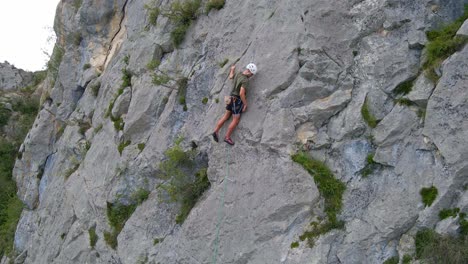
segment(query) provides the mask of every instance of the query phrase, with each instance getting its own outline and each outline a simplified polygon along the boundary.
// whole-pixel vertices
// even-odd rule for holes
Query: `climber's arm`
[[[232,65],[230,69],[229,78],[229,79],[233,79],[234,78],[235,70],[236,66],[234,65]]]
[[[247,107],[246,93],[246,89],[243,87],[241,87],[240,92],[240,96],[244,106],[243,107],[242,112],[245,112]]]

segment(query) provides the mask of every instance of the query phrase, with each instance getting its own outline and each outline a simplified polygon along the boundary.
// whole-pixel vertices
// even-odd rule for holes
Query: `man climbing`
[[[225,136],[224,141],[230,145],[235,145],[231,138],[231,135],[233,131],[238,124],[240,120],[241,113],[245,112],[247,108],[246,92],[248,88],[248,82],[249,78],[253,76],[257,72],[257,68],[255,64],[249,63],[243,72],[239,72],[235,73],[235,65],[231,66],[229,76],[230,79],[233,79],[233,86],[229,100],[226,106],[226,111],[225,113],[218,122],[212,135],[214,140],[218,143],[218,133],[223,125],[230,117],[232,114],[233,118],[230,124],[227,131]]]

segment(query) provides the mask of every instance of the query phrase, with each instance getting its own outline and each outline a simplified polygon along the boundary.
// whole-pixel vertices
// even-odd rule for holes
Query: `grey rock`
[[[6,61],[4,63],[0,63],[0,91],[7,91],[18,90],[32,84],[33,80],[33,73],[22,70],[17,68]]]
[[[461,52],[454,54],[444,65],[443,70],[444,74],[440,80],[428,102],[424,130],[424,134],[432,140],[446,160],[446,161],[462,174],[466,169],[468,164],[465,158],[468,154],[466,148],[464,148],[466,139],[465,134],[465,124],[464,120],[468,110],[464,106],[467,100],[468,94],[464,88],[466,84],[466,69],[468,68],[465,59],[468,54],[468,49],[464,48]]]
[[[310,104],[299,108],[294,108],[291,110],[294,116],[295,123],[298,124],[308,122],[312,122],[316,127],[320,127],[330,118],[341,110],[346,107],[351,98],[351,90],[342,91],[340,90],[327,97],[319,99],[314,101]]]
[[[427,41],[422,33],[459,15],[464,1],[452,0],[432,10],[430,0],[404,1],[255,1],[227,2],[222,9],[199,15],[191,24],[180,47],[175,49],[171,40],[172,22],[161,14],[155,27],[148,24],[146,4],[166,10],[171,1],[85,1],[77,9],[70,1],[62,1],[57,8],[56,32],[65,52],[54,86],[51,79],[43,88],[44,99],[50,95],[22,147],[23,158],[16,163],[14,177],[18,184],[18,194],[28,207],[20,220],[15,243],[28,252],[24,263],[134,263],[139,261],[153,263],[209,263],[215,255],[220,263],[379,263],[406,250],[399,247],[403,235],[412,236],[423,226],[437,227],[439,209],[456,206],[466,211],[468,198],[460,194],[468,167],[465,163],[463,117],[466,50],[454,55],[443,64],[442,78],[432,94],[426,80],[409,95],[422,105],[428,99],[428,110],[424,124],[416,114],[416,108],[392,104],[392,92],[400,83],[418,76],[423,44]],[[162,202],[159,198],[159,165],[178,137],[184,138],[180,146],[185,150],[194,148],[199,153],[198,166],[207,166],[211,186],[199,199],[182,225],[174,223],[180,204]],[[346,184],[342,209],[337,218],[345,222],[345,229],[333,230],[320,236],[312,249],[302,243],[295,249],[290,248],[318,217],[325,217],[324,202],[312,176],[290,158],[301,145],[315,157],[325,161],[337,178]],[[232,82],[227,77],[231,63],[240,70],[253,60],[260,70],[251,80],[247,94],[248,107],[233,135],[235,146],[213,142],[210,136],[219,117],[225,113],[224,105],[215,101],[230,93]],[[129,218],[117,238],[119,247],[113,251],[105,241],[103,233],[111,230],[107,213],[107,204],[117,202],[128,204],[135,202],[132,194],[140,188],[150,191],[150,195]],[[131,86],[115,101],[113,114],[122,115],[126,124],[123,131],[116,131],[106,112],[117,95],[125,68],[133,73]],[[439,195],[431,207],[423,207],[418,190],[431,185],[437,186]],[[381,121],[375,129],[367,127],[360,111],[367,96],[372,111]],[[380,169],[365,179],[358,175],[373,149]],[[187,109],[179,103],[180,88],[175,80],[188,78],[185,97]],[[165,85],[154,85],[151,80],[155,72],[164,72],[172,79]],[[94,248],[90,248],[88,230],[94,226],[99,238]],[[162,61],[157,71],[151,72],[146,66],[153,58]],[[98,80],[102,85],[97,97],[86,91]],[[92,128],[82,135],[78,126],[90,121]],[[82,34],[78,44],[66,37],[77,32]],[[118,146],[128,139],[132,143],[119,153]],[[230,62],[222,68],[217,64],[227,58]],[[155,246],[154,239],[165,238]],[[207,104],[201,103],[204,96],[209,99]],[[225,135],[226,123],[219,134]],[[60,126],[66,127],[59,138]]]
[[[393,100],[391,97],[381,90],[379,89],[371,89],[367,95],[366,100],[367,105],[370,112],[376,119],[377,120],[382,120],[392,109],[394,105]]]
[[[460,28],[457,32],[456,35],[459,36],[468,36],[468,20],[465,20],[461,27]]]
[[[418,124],[418,118],[415,112],[409,108],[409,107],[397,104],[391,112],[379,123],[375,129],[372,134],[375,140],[374,142],[379,146],[385,146],[390,145],[401,139],[405,138]]]
[[[426,74],[421,74],[415,81],[412,88],[411,92],[407,95],[407,98],[422,107],[426,107],[427,103],[427,101],[431,95],[435,87],[434,83],[428,79],[425,75]]]
[[[117,98],[114,103],[114,107],[112,109],[111,113],[113,117],[119,117],[127,113],[132,97],[132,89],[128,87],[124,89],[123,88],[123,93],[117,97]]]

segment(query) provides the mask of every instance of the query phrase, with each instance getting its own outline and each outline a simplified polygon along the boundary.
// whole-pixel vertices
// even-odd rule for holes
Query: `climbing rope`
[[[223,180],[223,191],[221,194],[221,203],[219,207],[218,208],[218,217],[216,235],[214,246],[213,261],[212,263],[215,264],[217,263],[217,258],[219,246],[219,233],[223,215],[223,210],[225,203],[225,194],[227,187],[226,183],[228,178],[229,178],[229,146],[228,148],[226,143],[225,148],[225,150],[227,159],[226,168],[226,173]]]

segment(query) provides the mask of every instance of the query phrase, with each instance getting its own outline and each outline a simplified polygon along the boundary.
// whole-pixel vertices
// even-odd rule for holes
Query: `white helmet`
[[[255,64],[254,63],[250,63],[246,66],[246,70],[247,68],[251,73],[255,75],[257,71],[257,68]]]

